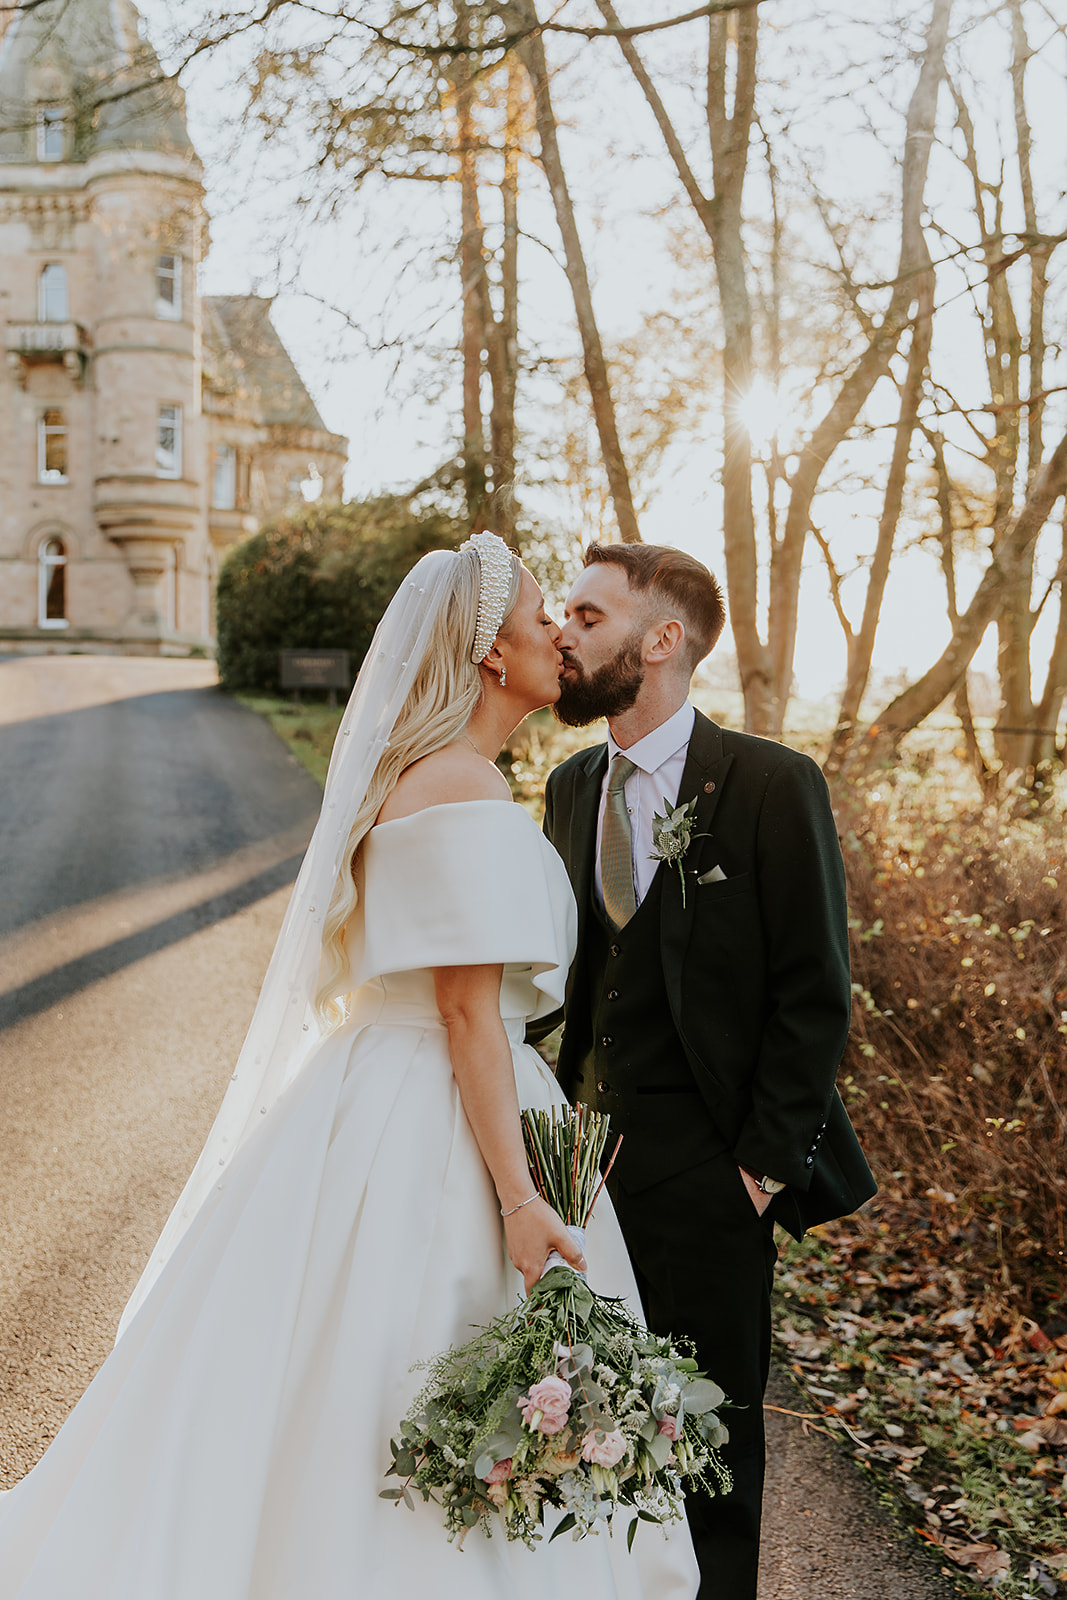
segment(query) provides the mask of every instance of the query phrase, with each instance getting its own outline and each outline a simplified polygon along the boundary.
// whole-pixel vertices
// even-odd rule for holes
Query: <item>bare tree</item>
[[[928,165],[953,0],[932,0],[922,62],[908,110],[903,160],[899,262],[884,317],[870,327],[868,341],[842,382],[832,403],[800,450],[782,533],[771,542],[768,643],[760,638],[757,604],[758,557],[752,496],[751,447],[737,409],[752,380],[752,310],[742,233],[744,188],[757,88],[757,7],[729,20],[715,16],[708,20],[706,123],[712,159],[713,193],[704,193],[678,132],[633,40],[624,36],[611,0],[596,0],[602,16],[617,31],[620,48],[650,108],[686,194],[711,241],[724,326],[724,530],[731,617],[745,695],[747,725],[759,731],[780,734],[792,685],[801,569],[815,494],[827,462],[849,433],[876,384],[888,372],[892,356],[913,319],[920,276],[930,268],[921,222]],[[727,108],[727,54],[735,51],[733,103]],[[886,518],[879,572],[885,564],[890,518]],[[869,623],[860,628],[865,649]]]

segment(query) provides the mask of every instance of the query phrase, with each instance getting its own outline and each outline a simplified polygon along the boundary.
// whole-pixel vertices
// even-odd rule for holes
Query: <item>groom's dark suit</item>
[[[809,1225],[852,1211],[876,1189],[834,1085],[849,1026],[850,989],[843,866],[825,782],[810,758],[769,741],[721,729],[697,713],[677,800],[697,799],[692,843],[685,858],[685,904],[677,869],[661,865],[637,912],[621,931],[611,930],[596,900],[594,877],[597,819],[608,753],[604,745],[581,752],[553,772],[547,783],[545,832],[566,863],[579,909],[578,951],[568,981],[557,1076],[567,1094],[609,1112],[625,1142],[610,1185],[652,1327],[692,1338],[700,1362],[743,1409],[728,1412],[735,1491],[726,1498],[690,1497],[690,1520],[702,1571],[702,1593],[718,1600],[755,1600],[763,1468],[762,1397],[769,1357],[769,1309],[775,1220],[799,1237]],[[738,1171],[739,1165],[788,1184],[760,1218]],[[716,881],[697,881],[717,867]]]

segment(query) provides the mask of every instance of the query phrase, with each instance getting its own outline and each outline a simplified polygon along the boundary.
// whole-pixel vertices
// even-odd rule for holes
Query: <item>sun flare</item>
[[[756,449],[765,447],[779,432],[786,419],[787,407],[784,398],[770,382],[761,377],[755,377],[747,391],[738,400],[736,408],[738,418]]]

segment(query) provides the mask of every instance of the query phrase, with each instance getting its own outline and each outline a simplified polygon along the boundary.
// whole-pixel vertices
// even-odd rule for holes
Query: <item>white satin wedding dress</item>
[[[434,965],[503,962],[501,1001],[522,1104],[545,1106],[563,1099],[550,1071],[523,1039],[526,1018],[559,1005],[574,943],[574,903],[564,867],[526,812],[506,801],[444,805],[375,827],[365,842],[363,896],[349,935],[355,1005],[347,1024],[323,1041],[227,1168],[92,1384],[37,1467],[0,1501],[0,1600],[546,1600],[692,1600],[699,1579],[687,1529],[642,1527],[628,1557],[623,1528],[576,1543],[566,1536],[534,1550],[474,1531],[460,1550],[447,1543],[438,1507],[417,1502],[415,1512],[379,1498],[390,1439],[422,1379],[410,1370],[514,1303],[522,1284],[507,1262],[496,1196],[458,1098],[430,971]],[[586,1239],[593,1287],[638,1302],[623,1242],[605,1193]]]

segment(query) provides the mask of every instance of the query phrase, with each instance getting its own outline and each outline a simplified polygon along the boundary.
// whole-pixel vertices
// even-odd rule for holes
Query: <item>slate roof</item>
[[[203,297],[204,368],[206,381],[220,393],[246,392],[249,412],[262,424],[278,424],[327,431],[323,422],[291,358],[270,319],[271,299],[252,295]]]
[[[32,10],[15,13],[0,38],[0,164],[37,162],[36,120],[39,103],[58,104],[69,110],[71,130],[67,159],[81,162],[106,150],[148,150],[196,158],[185,121],[184,96],[175,79],[164,76],[158,57],[144,35],[143,20],[131,0],[44,0]]]

